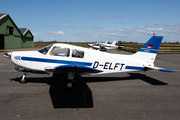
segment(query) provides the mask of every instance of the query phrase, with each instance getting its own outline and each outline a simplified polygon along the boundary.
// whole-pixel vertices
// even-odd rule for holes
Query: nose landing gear
[[[26,75],[26,71],[23,76],[20,77],[20,83],[27,83]]]

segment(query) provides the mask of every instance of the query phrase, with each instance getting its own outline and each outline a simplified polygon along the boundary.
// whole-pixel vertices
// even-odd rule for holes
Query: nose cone
[[[13,52],[8,52],[10,53],[4,53],[4,57],[9,58],[10,60],[12,53]]]

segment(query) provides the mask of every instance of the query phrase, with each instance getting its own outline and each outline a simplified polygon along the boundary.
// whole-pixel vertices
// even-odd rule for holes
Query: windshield
[[[43,54],[46,54],[49,50],[53,44],[46,46],[38,50],[37,51]]]

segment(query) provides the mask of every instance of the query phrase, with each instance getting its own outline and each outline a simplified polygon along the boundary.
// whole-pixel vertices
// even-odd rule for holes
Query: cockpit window
[[[84,51],[80,51],[80,50],[73,49],[72,52],[72,57],[81,58],[85,57],[84,56]]]
[[[52,46],[53,44],[46,46],[38,50],[37,51],[43,54],[46,54]]]
[[[55,46],[52,50],[51,49],[50,55],[58,56],[69,57],[70,49],[68,48],[63,48]]]
[[[97,42],[92,45],[94,46],[98,46],[100,44]]]

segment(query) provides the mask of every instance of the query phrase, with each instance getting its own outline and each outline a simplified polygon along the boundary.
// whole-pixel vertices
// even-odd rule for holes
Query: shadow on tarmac
[[[52,103],[54,108],[92,108],[94,107],[93,102],[92,92],[86,83],[93,82],[102,82],[115,81],[119,81],[130,80],[139,79],[152,85],[168,85],[168,84],[155,79],[139,73],[127,73],[131,76],[125,77],[84,77],[78,78],[76,85],[72,89],[68,89],[66,86],[66,78],[65,80],[62,74],[59,74],[54,77],[50,77],[32,78],[27,78],[27,82],[32,83],[45,83],[49,85],[50,85],[49,93],[51,98]],[[11,79],[11,80],[19,82],[19,78],[14,78],[16,79]]]
[[[160,81],[145,75],[146,74],[134,73],[127,73],[131,76],[125,77],[83,77],[83,80],[84,78],[86,82],[99,82],[114,81],[121,81],[128,80],[141,79],[143,81],[148,83],[152,85],[168,85],[167,83]]]
[[[59,76],[53,77],[31,77],[33,78],[27,77],[27,84],[30,83],[45,83],[49,85],[50,85],[49,92],[54,109],[55,108],[92,108],[94,107],[93,103],[92,92],[85,82],[86,81],[81,80],[81,79],[76,83],[72,89],[68,89],[66,86],[66,84],[67,80],[65,79],[64,78],[62,74],[59,74]],[[18,78],[14,78],[16,79],[12,79],[10,80],[18,82],[21,80]]]

